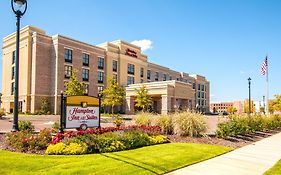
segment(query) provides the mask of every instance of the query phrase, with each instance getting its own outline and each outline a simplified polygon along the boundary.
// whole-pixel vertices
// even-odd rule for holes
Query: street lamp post
[[[248,86],[249,90],[249,109],[248,114],[251,114],[251,79],[249,76],[248,80],[249,88]]]
[[[25,0],[11,0],[11,5],[12,9],[16,16],[17,20],[16,24],[17,28],[16,39],[16,49],[15,68],[15,73],[14,92],[14,100],[13,119],[13,126],[12,131],[14,132],[19,130],[18,125],[18,99],[19,93],[18,89],[19,85],[18,86],[19,80],[19,51],[20,33],[20,19],[25,13],[27,9],[27,1]]]

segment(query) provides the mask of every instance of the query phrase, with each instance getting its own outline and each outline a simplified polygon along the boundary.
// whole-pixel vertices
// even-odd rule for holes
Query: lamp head
[[[26,2],[26,0],[14,0],[14,3],[20,7],[22,7]]]
[[[18,16],[20,17],[20,16],[24,15],[25,11],[26,13],[27,5],[27,0],[11,0],[11,4],[13,12]]]

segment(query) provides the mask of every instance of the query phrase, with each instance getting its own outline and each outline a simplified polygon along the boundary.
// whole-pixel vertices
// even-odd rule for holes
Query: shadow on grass
[[[158,166],[153,166],[153,169],[154,168],[159,169],[157,170],[163,171],[163,173],[159,173],[155,171],[140,165],[137,164],[141,164],[152,167],[151,165],[144,162],[139,161],[126,156],[119,155],[115,153],[110,153],[113,155],[108,155],[104,153],[101,153],[103,154],[99,154],[101,155],[108,158],[123,162],[134,166],[150,172],[154,174],[162,174],[166,172],[168,170],[163,168],[162,168]],[[126,159],[136,162],[136,163],[131,162],[129,161],[123,160]]]

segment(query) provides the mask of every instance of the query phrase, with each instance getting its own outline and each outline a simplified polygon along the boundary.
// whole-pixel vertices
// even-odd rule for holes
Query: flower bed
[[[128,125],[130,126],[114,127],[109,127],[101,128],[89,129],[85,131],[81,130],[82,131],[73,131],[67,132],[63,134],[62,133],[58,133],[53,139],[51,143],[54,144],[58,143],[59,142],[65,138],[70,138],[79,136],[84,135],[92,134],[96,134],[96,135],[105,133],[119,131],[136,130],[140,130],[153,135],[154,134],[160,134],[161,132],[161,128],[158,126],[150,126],[140,125],[142,126],[134,125]]]
[[[157,126],[142,126],[130,125],[132,126],[120,127],[111,127],[91,129],[84,131],[70,131],[63,134],[59,133],[52,138],[51,130],[47,129],[42,130],[37,134],[29,130],[25,131],[21,131],[13,133],[9,133],[5,136],[8,144],[12,149],[17,151],[24,152],[41,153],[46,150],[46,154],[62,154],[71,155],[91,153],[108,152],[118,151],[123,150],[132,149],[144,146],[168,142],[167,136],[161,136],[161,128]]]
[[[133,126],[121,127],[115,128],[117,127],[100,128],[83,131],[74,131],[68,132],[64,134],[58,133],[54,138],[51,143],[46,150],[46,154],[61,154],[65,155],[94,153],[111,152],[124,150],[133,149],[145,146],[164,143],[168,142],[168,138],[164,135],[160,135],[160,128],[157,126],[141,126],[131,125]]]

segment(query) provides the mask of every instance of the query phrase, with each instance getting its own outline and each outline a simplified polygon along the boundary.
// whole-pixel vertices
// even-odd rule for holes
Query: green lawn
[[[264,175],[280,175],[281,173],[281,160],[279,160],[274,166],[264,173]]]
[[[23,154],[0,150],[0,175],[9,174],[9,175],[20,174],[37,174],[41,175],[50,174],[73,174],[77,175],[81,174],[99,174],[103,175],[108,174],[114,175],[115,174],[126,174],[130,175],[132,174],[136,175],[161,174],[213,157],[227,152],[232,150],[232,148],[202,144],[178,143],[171,143],[167,144],[164,144],[140,148],[134,150],[109,153],[74,156],[59,156],[37,155]]]

